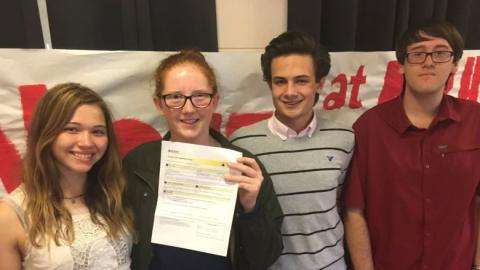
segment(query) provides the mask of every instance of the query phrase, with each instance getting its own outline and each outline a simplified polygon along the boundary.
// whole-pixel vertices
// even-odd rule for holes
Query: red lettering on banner
[[[447,94],[452,90],[455,76],[456,73],[454,73],[450,75],[445,86],[444,91]]]
[[[21,101],[23,109],[23,114],[24,124],[25,130],[28,130],[31,118],[37,103],[45,93],[48,90],[44,84],[39,84],[37,85],[23,85],[18,88],[20,93]]]
[[[2,153],[0,156],[0,177],[7,192],[10,192],[16,188],[21,182],[21,157],[14,144],[8,139],[4,133],[0,129],[0,153]],[[24,125],[25,130],[29,130],[28,129],[33,112],[38,101],[46,92],[46,86],[42,84],[36,85],[23,85],[18,87],[19,92],[22,105]]]
[[[325,98],[323,103],[323,107],[325,110],[329,110],[341,108],[345,103],[347,88],[347,79],[345,74],[341,73],[336,77],[332,80],[331,85],[338,84],[340,85],[340,90],[337,94],[337,92],[333,92],[327,95]]]
[[[351,97],[350,95],[349,107],[353,109],[360,108],[363,106],[361,102],[358,98],[359,91],[360,87],[361,84],[365,84],[366,82],[366,76],[363,75],[364,67],[366,66],[362,65],[361,65],[357,71],[356,75],[350,77],[350,84],[352,84]]]
[[[210,122],[210,127],[219,132],[220,132],[220,129],[222,121],[222,115],[218,113],[214,113],[212,117],[211,124]]]
[[[269,112],[247,113],[242,114],[238,113],[232,113],[230,116],[226,125],[226,133],[227,137],[231,137],[229,136],[236,130],[241,127],[251,125],[255,123],[269,118],[273,115],[273,111],[267,111]]]
[[[387,68],[384,79],[384,83],[380,94],[378,100],[378,105],[385,102],[391,100],[400,95],[403,87],[403,75],[400,71],[401,64],[397,61],[391,61],[387,63]]]
[[[460,87],[458,97],[464,99],[470,100],[477,101],[479,89],[480,79],[480,56],[475,57],[469,57],[467,58],[463,74],[462,75]],[[476,59],[476,65],[475,63]]]
[[[162,137],[158,132],[158,131],[151,126],[139,120],[135,119],[122,119],[114,122],[114,128],[117,138],[120,150],[120,154],[122,158],[129,152],[133,149],[139,145],[147,142],[161,139]]]
[[[21,158],[13,143],[8,140],[8,139],[2,130],[0,130],[0,177],[7,192],[10,192],[16,188],[20,184],[21,180]]]
[[[333,92],[327,95],[324,100],[323,105],[324,110],[331,110],[340,108],[344,106],[346,101],[347,89],[347,75],[341,73],[332,80],[331,85],[339,84],[340,90],[339,92]],[[357,70],[356,75],[350,77],[350,82],[349,82],[352,86],[350,98],[348,106],[353,109],[359,108],[363,106],[361,102],[358,97],[361,85],[366,83],[366,76],[363,74],[365,66],[361,65]]]

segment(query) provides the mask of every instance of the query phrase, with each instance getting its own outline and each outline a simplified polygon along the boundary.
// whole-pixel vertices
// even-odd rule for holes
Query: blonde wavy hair
[[[111,115],[107,105],[97,93],[86,87],[76,83],[67,83],[57,85],[49,90],[37,105],[36,110],[30,125],[27,142],[27,151],[24,159],[23,174],[23,183],[26,196],[26,214],[28,225],[28,234],[29,240],[33,246],[38,247],[43,246],[52,239],[59,246],[61,238],[71,243],[75,238],[71,213],[62,204],[63,195],[59,180],[61,176],[57,163],[52,153],[52,144],[70,120],[78,107],[85,104],[96,105],[102,110],[106,123],[108,139],[108,146],[104,156],[88,171],[84,200],[89,210],[92,222],[104,228],[111,238],[118,238],[121,234],[125,234],[133,231],[133,221],[131,212],[122,198],[126,182],[123,173]]]

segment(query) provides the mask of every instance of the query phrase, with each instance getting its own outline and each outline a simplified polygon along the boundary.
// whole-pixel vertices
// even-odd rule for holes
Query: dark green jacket
[[[243,214],[238,199],[236,206],[233,222],[228,254],[233,263],[233,267],[237,270],[264,269],[273,264],[280,254],[283,247],[280,232],[282,220],[282,212],[274,191],[271,180],[260,162],[255,158],[262,169],[264,180],[257,201],[257,206],[255,214]],[[126,199],[133,209],[137,233],[137,243],[133,245],[132,254],[132,270],[143,270],[148,268],[153,255],[152,246],[150,241],[152,232],[154,215],[157,200],[161,147],[161,141],[155,141],[141,145],[130,152],[125,158],[123,162],[127,177]],[[227,139],[217,132],[211,130],[210,133],[223,147],[242,152],[245,157],[254,157],[251,153],[241,148],[232,145]],[[167,134],[164,139],[168,140],[171,135]]]

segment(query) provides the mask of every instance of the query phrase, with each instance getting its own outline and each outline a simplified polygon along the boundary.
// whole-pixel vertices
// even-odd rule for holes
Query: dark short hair
[[[457,63],[462,57],[464,46],[464,42],[463,38],[454,25],[446,21],[433,20],[429,20],[411,27],[404,32],[397,41],[396,48],[396,59],[403,65],[406,58],[407,51],[407,47],[415,43],[429,40],[421,35],[423,34],[438,38],[442,38],[446,40],[452,48],[453,51],[454,63]]]
[[[315,74],[315,78],[317,82],[327,75],[330,69],[330,58],[328,50],[323,46],[314,40],[314,38],[304,32],[294,31],[288,31],[271,40],[269,44],[265,47],[265,51],[261,57],[261,64],[264,80],[271,83],[271,64],[274,58],[281,56],[285,56],[295,54],[306,55],[310,55],[314,63]]]

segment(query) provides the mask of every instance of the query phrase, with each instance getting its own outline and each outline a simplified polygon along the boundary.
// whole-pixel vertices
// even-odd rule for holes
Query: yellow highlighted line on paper
[[[170,154],[169,159],[178,159],[187,160],[195,163],[198,164],[213,166],[216,166],[227,167],[227,162],[223,161],[207,159],[197,158],[198,157],[180,156],[171,155]]]
[[[199,167],[193,166],[189,164],[168,163],[167,163],[167,167],[174,169],[179,169],[183,171],[191,171],[208,173],[215,174],[222,174],[228,172],[227,167],[221,167],[217,166],[217,168]]]
[[[196,158],[192,160],[199,164],[207,165],[211,166],[226,167],[227,167],[227,163],[223,161],[212,160]]]

